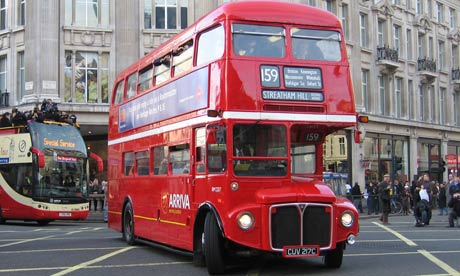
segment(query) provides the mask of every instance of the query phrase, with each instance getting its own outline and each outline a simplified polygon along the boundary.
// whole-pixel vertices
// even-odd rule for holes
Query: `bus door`
[[[168,147],[169,149],[170,175],[167,180],[168,190],[168,205],[165,223],[170,224],[167,228],[169,233],[169,237],[175,245],[182,246],[186,235],[183,234],[191,230],[191,220],[190,222],[191,211],[192,179],[190,167],[191,156],[190,143],[183,143]]]

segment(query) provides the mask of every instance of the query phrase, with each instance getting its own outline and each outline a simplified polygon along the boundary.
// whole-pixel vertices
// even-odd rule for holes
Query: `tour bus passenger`
[[[8,112],[4,112],[6,113],[3,113],[1,118],[0,121],[0,127],[8,127],[12,126],[10,118],[10,113]]]

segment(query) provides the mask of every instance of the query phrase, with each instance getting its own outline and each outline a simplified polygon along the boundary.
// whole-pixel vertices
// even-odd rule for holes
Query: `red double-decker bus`
[[[45,225],[54,220],[85,220],[89,213],[88,189],[89,175],[89,167],[88,158],[94,158],[97,162],[99,172],[103,170],[102,158],[93,153],[88,152],[84,141],[79,130],[72,124],[50,120],[39,122],[33,120],[24,125],[4,127],[0,127],[0,225],[8,220],[36,221],[41,225]]]
[[[113,92],[109,118],[108,164],[109,190],[109,227],[121,232],[129,244],[141,241],[191,252],[196,265],[206,264],[210,274],[224,273],[228,256],[250,253],[270,252],[286,258],[323,256],[328,267],[340,267],[347,242],[351,245],[358,234],[358,214],[350,202],[336,196],[323,181],[322,151],[325,136],[338,130],[356,125],[354,98],[346,52],[340,21],[331,13],[305,5],[265,1],[229,3],[221,6],[125,70],[117,77]]]

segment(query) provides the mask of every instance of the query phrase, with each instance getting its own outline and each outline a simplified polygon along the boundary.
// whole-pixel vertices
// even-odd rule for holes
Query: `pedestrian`
[[[441,216],[445,214],[446,215],[448,215],[447,200],[446,190],[446,186],[445,182],[441,182],[440,185],[438,195],[438,199],[439,215]]]
[[[379,184],[379,194],[380,200],[382,204],[381,209],[382,207],[382,214],[380,217],[380,221],[384,224],[389,224],[388,220],[389,214],[391,210],[390,203],[391,198],[390,193],[391,187],[390,182],[390,178],[389,174],[385,174],[384,177],[383,181]]]
[[[410,211],[410,203],[412,195],[410,192],[410,187],[406,185],[404,188],[404,190],[401,194],[402,203],[402,207],[403,215],[409,215]]]
[[[457,226],[458,224],[458,220],[460,216],[460,191],[456,191],[452,196],[452,197],[449,202],[448,205],[452,209],[449,215],[449,227],[454,227],[454,220],[457,220]]]
[[[456,176],[452,179],[454,180],[450,183],[449,191],[449,195],[451,196],[458,191],[460,191],[460,181],[458,176]]]
[[[353,203],[360,213],[363,213],[362,205],[361,201],[362,197],[362,194],[358,182],[355,182],[354,186],[352,188],[351,193],[353,201]]]
[[[430,224],[431,216],[431,207],[429,194],[424,184],[421,184],[416,190],[415,196],[416,198],[415,202],[416,202],[414,210],[414,214],[416,222],[415,221],[415,226],[421,226],[428,225]]]

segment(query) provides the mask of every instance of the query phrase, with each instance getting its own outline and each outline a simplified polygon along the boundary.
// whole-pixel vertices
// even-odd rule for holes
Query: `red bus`
[[[350,202],[336,196],[323,181],[322,151],[326,135],[356,125],[354,98],[341,23],[333,14],[307,5],[266,1],[227,3],[211,12],[119,74],[114,87],[109,115],[108,164],[109,192],[109,227],[121,232],[129,245],[139,241],[191,252],[196,265],[206,265],[210,274],[224,273],[228,256],[268,251],[285,258],[323,256],[328,267],[341,267],[344,246],[353,243],[358,233],[358,214]]]
[[[26,125],[0,128],[0,223],[10,220],[36,221],[41,225],[45,225],[54,220],[85,220],[89,214],[88,187],[89,155],[98,161],[99,170],[102,171],[102,159],[94,154],[88,153],[87,149],[79,130],[73,125],[64,122],[48,121],[39,122],[30,120]]]

